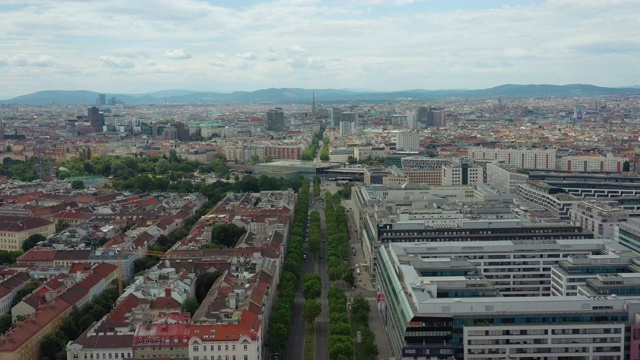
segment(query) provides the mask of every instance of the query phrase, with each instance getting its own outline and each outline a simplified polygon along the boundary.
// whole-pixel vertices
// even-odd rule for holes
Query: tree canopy
[[[228,247],[234,247],[241,236],[247,232],[244,228],[238,226],[232,223],[226,224],[218,224],[213,227],[212,232],[211,241],[218,244]]]
[[[39,242],[46,241],[46,237],[40,234],[34,234],[30,236],[22,243],[22,248],[25,252],[36,246]]]
[[[196,301],[201,304],[208,292],[211,288],[215,282],[222,274],[221,272],[216,270],[217,271],[203,273],[197,276],[196,281],[196,287],[195,291]]]

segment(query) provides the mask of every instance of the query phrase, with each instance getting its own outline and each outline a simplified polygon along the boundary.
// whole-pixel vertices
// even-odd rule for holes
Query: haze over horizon
[[[169,89],[227,92],[289,87],[312,88],[360,88],[382,91],[417,89],[482,89],[504,84],[590,84],[608,87],[640,85],[640,71],[637,67],[640,29],[637,25],[640,2],[627,0],[473,1],[353,0],[339,1],[286,0],[265,2],[224,0],[138,1],[24,1],[10,0],[0,3],[0,73],[2,77],[1,98],[8,98],[44,90],[86,90],[109,93],[143,93]]]

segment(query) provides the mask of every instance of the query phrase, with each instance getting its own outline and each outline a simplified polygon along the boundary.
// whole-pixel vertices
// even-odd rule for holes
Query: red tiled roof
[[[130,294],[124,299],[119,303],[116,306],[110,313],[105,321],[105,325],[118,326],[123,326],[128,324],[127,320],[128,320],[127,314],[139,305],[142,304],[148,304],[149,300],[138,297],[132,294]]]
[[[57,250],[50,248],[36,247],[31,249],[24,254],[18,257],[16,261],[19,263],[42,262],[47,261],[53,261]]]
[[[15,232],[19,232],[38,228],[52,224],[53,223],[42,218],[30,217],[6,216],[0,216],[0,231]]]
[[[54,320],[65,313],[71,306],[71,305],[62,299],[57,298],[42,307],[28,319],[24,321],[16,323],[12,329],[5,335],[3,340],[0,340],[0,353],[5,352],[13,352],[21,346],[28,340],[32,338],[41,331]]]
[[[189,333],[190,337],[197,337],[204,340],[203,334],[211,335],[208,340],[217,342],[222,341],[238,341],[242,336],[246,336],[253,340],[257,339],[258,334],[260,327],[260,321],[257,315],[251,312],[244,311],[241,316],[241,321],[237,324],[233,324],[225,325],[221,324],[209,325],[191,325],[189,328]]]
[[[110,276],[113,273],[117,271],[118,267],[115,265],[103,262],[103,263],[98,264],[93,270],[94,274],[95,274],[102,278],[106,278]]]
[[[152,309],[171,309],[180,310],[182,306],[182,304],[174,298],[164,296],[166,297],[159,297],[152,301],[150,305],[151,310]]]

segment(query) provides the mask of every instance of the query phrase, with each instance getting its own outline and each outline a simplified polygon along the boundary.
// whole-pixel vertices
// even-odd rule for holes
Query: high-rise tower
[[[317,116],[317,107],[315,97],[315,91],[313,91],[312,104],[312,110],[311,108],[312,115],[315,119]]]
[[[266,117],[268,129],[269,131],[280,132],[284,131],[284,113],[282,108],[277,107],[274,109],[268,110]]]
[[[96,132],[100,132],[102,131],[102,127],[100,111],[98,107],[93,106],[88,108],[88,118],[90,125]]]

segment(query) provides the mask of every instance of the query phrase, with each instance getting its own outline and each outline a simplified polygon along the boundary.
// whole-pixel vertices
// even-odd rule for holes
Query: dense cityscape
[[[0,105],[2,153],[1,253],[4,258],[0,353],[3,359],[375,359],[507,359],[620,359],[637,357],[640,305],[640,187],[637,167],[639,96],[499,98],[328,104],[313,95],[307,103],[129,105],[100,93],[92,105]]]
[[[0,360],[640,360],[640,73],[638,65],[640,1],[634,0],[135,0],[0,0]]]

